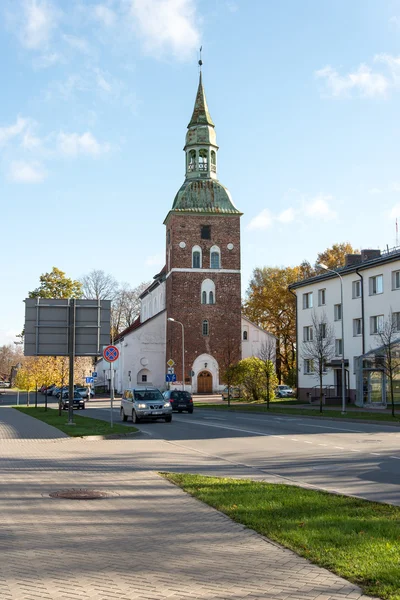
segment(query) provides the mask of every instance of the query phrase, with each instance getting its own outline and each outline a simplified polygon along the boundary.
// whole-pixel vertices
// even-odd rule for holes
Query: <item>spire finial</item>
[[[200,57],[198,62],[200,70],[200,74],[201,72],[201,68],[203,63],[202,60],[201,56],[202,50],[202,45],[200,48],[199,54],[200,52]]]

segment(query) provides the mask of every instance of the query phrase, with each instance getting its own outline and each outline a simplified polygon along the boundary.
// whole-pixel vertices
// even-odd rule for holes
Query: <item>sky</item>
[[[184,141],[197,90],[199,47],[203,46],[203,81],[219,144],[218,179],[230,190],[234,203],[242,212],[242,287],[244,296],[254,267],[295,265],[306,259],[314,263],[318,253],[335,243],[349,242],[356,248],[384,248],[396,246],[396,218],[400,218],[400,0],[144,0],[2,0],[0,4],[0,235],[2,254],[0,309],[0,344],[12,343],[23,327],[25,296],[39,285],[39,276],[56,266],[74,280],[98,268],[133,287],[152,278],[163,266],[165,237],[163,222],[184,179]]]

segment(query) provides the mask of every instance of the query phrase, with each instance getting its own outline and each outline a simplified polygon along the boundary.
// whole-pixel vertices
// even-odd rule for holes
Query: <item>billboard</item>
[[[28,356],[71,356],[71,351],[76,356],[101,356],[103,347],[110,343],[110,322],[111,300],[61,299],[28,298],[25,302],[25,321],[24,354]]]

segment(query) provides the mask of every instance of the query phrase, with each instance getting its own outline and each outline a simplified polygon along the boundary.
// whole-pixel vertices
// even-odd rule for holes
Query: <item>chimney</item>
[[[363,262],[378,258],[381,256],[381,251],[378,249],[363,249],[365,250],[361,250],[361,261]]]
[[[345,267],[353,266],[354,265],[361,264],[362,260],[362,258],[361,254],[346,254],[345,259]]]

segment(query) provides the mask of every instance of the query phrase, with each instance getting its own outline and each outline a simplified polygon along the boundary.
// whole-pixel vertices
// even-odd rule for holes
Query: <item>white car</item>
[[[276,395],[278,398],[282,398],[295,397],[295,395],[294,391],[290,386],[284,385],[278,385],[275,391]]]

